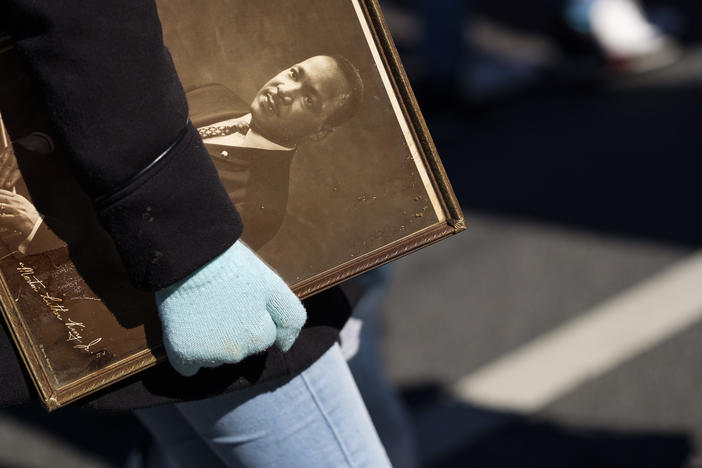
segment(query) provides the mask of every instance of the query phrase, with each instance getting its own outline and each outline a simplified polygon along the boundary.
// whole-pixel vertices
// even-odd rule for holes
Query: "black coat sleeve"
[[[18,50],[26,60],[34,79],[44,95],[58,138],[80,184],[94,201],[102,224],[114,240],[133,283],[141,289],[160,289],[182,279],[229,247],[240,236],[242,229],[240,218],[220,182],[213,164],[196,130],[188,121],[187,103],[170,56],[163,43],[161,27],[153,0],[103,0],[92,2],[73,0],[5,0],[3,16]]]

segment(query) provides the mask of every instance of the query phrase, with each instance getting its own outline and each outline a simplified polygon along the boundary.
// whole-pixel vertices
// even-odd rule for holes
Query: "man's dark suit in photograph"
[[[274,237],[282,225],[287,205],[291,162],[298,146],[323,139],[355,114],[362,100],[363,84],[358,71],[347,59],[339,56],[314,56],[283,70],[262,86],[250,104],[246,104],[237,94],[221,84],[210,84],[190,89],[187,94],[192,122],[197,127],[214,162],[228,194],[235,204],[244,222],[243,239],[256,251]]]

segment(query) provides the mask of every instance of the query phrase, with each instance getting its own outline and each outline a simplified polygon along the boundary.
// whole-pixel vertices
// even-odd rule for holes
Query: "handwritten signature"
[[[101,342],[103,338],[96,338],[85,345],[82,333],[86,328],[85,324],[81,322],[75,322],[66,315],[67,319],[65,322],[62,317],[62,313],[68,313],[70,309],[62,304],[63,299],[51,296],[46,290],[44,283],[35,276],[35,270],[20,262],[17,270],[26,283],[37,293],[52,314],[59,320],[63,322],[66,329],[67,335],[66,341],[74,343],[74,348],[86,352],[91,355],[96,353],[90,349]]]

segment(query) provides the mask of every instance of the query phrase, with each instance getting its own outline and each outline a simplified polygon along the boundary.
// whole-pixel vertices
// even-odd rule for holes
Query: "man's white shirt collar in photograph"
[[[204,139],[205,143],[218,145],[242,147],[267,150],[287,151],[291,151],[295,148],[285,147],[275,143],[255,132],[250,126],[252,115],[250,113],[240,117],[219,122],[211,125],[216,126],[227,126],[245,123],[250,129],[244,134],[236,132],[229,135],[215,137]]]

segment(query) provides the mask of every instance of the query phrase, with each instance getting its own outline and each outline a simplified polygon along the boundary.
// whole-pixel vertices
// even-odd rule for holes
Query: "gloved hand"
[[[290,349],[306,320],[306,312],[302,304],[279,276],[242,242],[238,241],[224,253],[180,282],[156,292],[156,302],[162,324],[164,345],[171,365],[182,375],[192,376],[202,367],[216,367],[222,364],[239,362],[246,357],[265,350],[275,343],[283,352]]]

